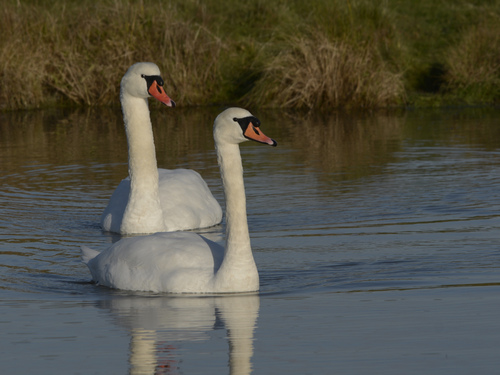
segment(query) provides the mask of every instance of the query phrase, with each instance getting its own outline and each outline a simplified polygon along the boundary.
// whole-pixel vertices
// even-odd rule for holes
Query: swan
[[[217,156],[226,203],[226,233],[225,246],[220,245],[200,235],[190,232],[164,232],[143,236],[123,238],[100,253],[82,245],[82,260],[88,267],[93,279],[97,284],[119,289],[141,291],[177,293],[226,293],[259,291],[259,277],[251,247],[246,212],[246,201],[239,143],[249,140],[253,140],[273,146],[278,144],[260,130],[260,121],[247,110],[239,108],[229,108],[219,114],[215,120],[213,131]]]
[[[128,144],[129,162],[129,177],[121,181],[111,197],[101,217],[102,230],[123,234],[144,234],[165,231],[175,231],[209,227],[220,223],[222,219],[222,209],[211,193],[206,183],[196,171],[184,169],[167,170],[157,168],[157,163],[148,103],[148,98],[152,96],[167,106],[174,107],[176,103],[168,97],[163,88],[164,83],[157,64],[142,61],[131,66],[121,80],[120,97]]]

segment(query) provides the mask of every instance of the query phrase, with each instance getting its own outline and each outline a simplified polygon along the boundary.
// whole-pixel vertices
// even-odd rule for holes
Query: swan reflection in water
[[[175,353],[175,342],[184,341],[197,341],[210,339],[209,332],[218,327],[221,320],[227,332],[229,348],[229,374],[234,375],[250,374],[252,370],[251,360],[253,355],[253,336],[259,311],[260,300],[258,295],[238,295],[193,297],[149,296],[118,296],[99,302],[99,307],[109,310],[117,324],[128,329],[131,336],[129,349],[130,375],[161,374],[178,374],[181,353]]]

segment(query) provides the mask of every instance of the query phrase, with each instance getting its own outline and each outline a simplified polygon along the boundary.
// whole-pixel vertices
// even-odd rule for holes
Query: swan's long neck
[[[243,170],[239,146],[236,144],[224,144],[222,145],[217,145],[217,154],[224,190],[226,206],[226,243],[224,259],[216,275],[216,284],[222,288],[226,286],[231,290],[236,291],[241,288],[241,291],[251,291],[258,290],[259,284],[258,274],[251,248],[247,219],[246,206],[246,200],[243,176]]]
[[[163,230],[164,226],[159,196],[157,163],[152,129],[147,99],[133,97],[122,93],[121,99],[128,144],[129,163],[129,173],[131,184],[129,198],[122,223],[121,232],[128,233],[127,227],[133,225],[133,232],[149,233]],[[145,230],[140,230],[142,224]]]

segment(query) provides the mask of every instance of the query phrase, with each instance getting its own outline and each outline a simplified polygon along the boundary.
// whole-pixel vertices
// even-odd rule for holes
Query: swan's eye
[[[247,116],[249,117],[239,118],[233,118],[233,121],[238,122],[244,133],[248,127],[248,126],[252,125],[253,128],[256,133],[259,134],[257,130],[257,129],[260,125],[260,122],[256,117],[252,116]]]
[[[145,79],[145,81],[146,79],[148,90],[155,81],[157,85],[157,88],[162,87],[163,87],[164,83],[163,79],[158,75],[149,75],[141,74],[141,77]]]

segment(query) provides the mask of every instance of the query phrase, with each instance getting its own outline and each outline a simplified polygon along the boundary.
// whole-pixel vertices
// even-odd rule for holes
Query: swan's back
[[[181,169],[169,170],[163,169],[159,169],[159,186],[160,200],[163,212],[169,214],[164,216],[166,231],[185,230],[196,228],[204,228],[216,225],[222,221],[222,210],[219,204],[212,194],[207,184],[195,170]]]
[[[161,208],[163,213],[164,226],[163,231],[189,230],[195,228],[205,228],[219,224],[222,219],[222,210],[219,204],[212,194],[207,184],[195,170],[181,169],[170,170],[158,169],[159,177],[159,192]],[[112,195],[101,217],[101,224],[104,231],[120,233],[125,210],[129,200],[130,188],[130,177],[122,180]]]
[[[214,274],[221,264],[224,251],[223,247],[203,237],[191,232],[165,232],[152,235],[124,238],[114,244],[108,249],[90,259],[87,263],[94,281],[99,284],[119,289],[174,293],[198,293],[213,289]],[[85,256],[87,250],[83,248],[81,253]]]

